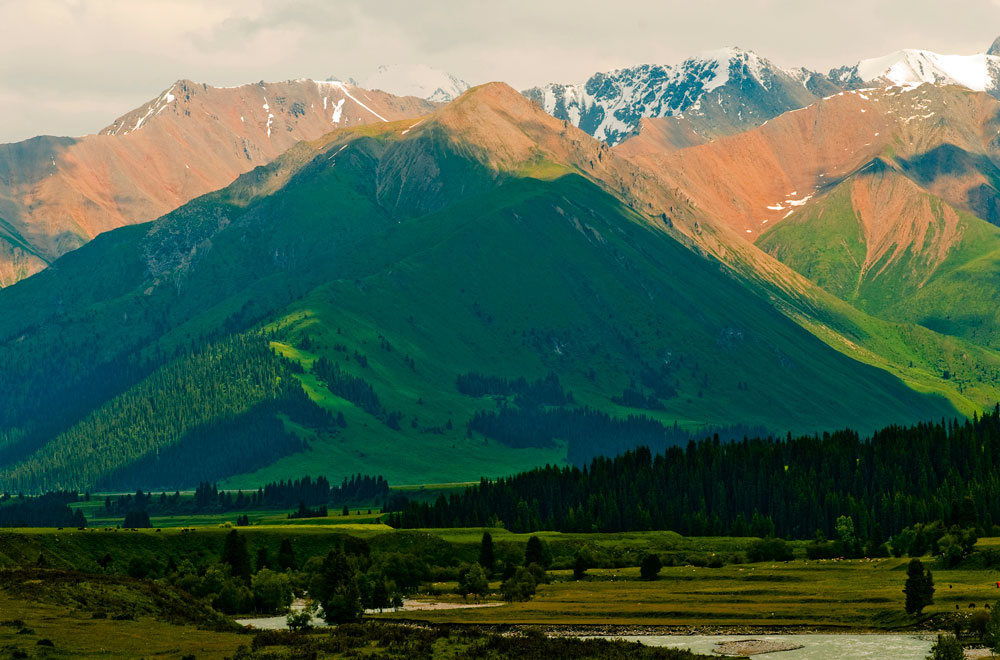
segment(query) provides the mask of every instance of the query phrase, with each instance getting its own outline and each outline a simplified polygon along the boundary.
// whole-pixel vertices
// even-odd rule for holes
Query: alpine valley
[[[552,85],[519,92],[501,82],[475,86],[425,67],[383,68],[363,83],[303,80],[222,88],[181,80],[95,135],[78,138],[41,137],[2,147],[0,342],[0,482],[7,491],[175,489],[210,481],[241,488],[311,474],[378,474],[393,484],[462,482],[547,464],[576,465],[642,445],[658,451],[702,437],[813,433],[849,427],[864,433],[892,424],[980,413],[1000,399],[1000,319],[995,306],[1000,225],[1000,51],[996,44],[986,54],[960,57],[909,50],[823,73],[782,68],[751,52],[730,48],[670,66],[642,66],[594,75],[584,85]]]

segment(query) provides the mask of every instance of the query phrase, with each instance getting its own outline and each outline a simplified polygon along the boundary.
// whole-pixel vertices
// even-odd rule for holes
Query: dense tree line
[[[260,492],[260,498],[263,505],[279,507],[292,506],[301,501],[308,505],[372,502],[382,502],[389,496],[389,483],[381,476],[373,476],[357,474],[349,478],[345,478],[339,486],[332,486],[326,478],[321,476],[314,479],[307,476],[301,479],[268,483]]]
[[[547,406],[559,406],[574,403],[573,394],[564,390],[555,372],[550,372],[543,378],[529,382],[524,376],[513,379],[497,376],[490,376],[475,372],[458,375],[456,385],[459,392],[467,396],[475,397],[490,396],[513,396],[515,404],[520,407]]]
[[[318,506],[314,508],[307,507],[304,502],[300,502],[298,509],[294,512],[288,514],[288,519],[326,518],[328,514],[328,508],[324,505]]]
[[[216,479],[272,461],[279,456],[302,449],[302,445],[276,424],[277,414],[321,430],[332,430],[335,423],[328,413],[309,400],[296,380],[290,363],[272,352],[266,336],[250,332],[207,345],[164,366],[137,385],[110,400],[21,462],[0,471],[0,481],[14,489],[35,492],[59,488],[121,487],[192,484],[201,479]]]
[[[677,424],[666,426],[654,418],[642,415],[630,415],[624,418],[613,417],[607,413],[587,407],[573,408],[517,407],[506,405],[495,411],[478,411],[468,423],[468,429],[512,447],[550,447],[558,438],[568,442],[567,459],[571,464],[582,466],[597,456],[613,456],[640,446],[661,452],[671,447],[683,446],[697,436],[718,435],[725,439],[741,437],[749,433],[760,432],[760,428],[734,426],[693,432],[680,428]]]
[[[359,504],[363,503],[381,505],[389,496],[389,485],[383,477],[357,474],[343,480],[339,486],[332,486],[326,477],[320,476],[314,479],[308,476],[299,479],[269,483],[255,490],[221,491],[215,482],[203,481],[198,484],[192,498],[183,498],[179,492],[152,494],[137,490],[135,494],[125,494],[105,497],[105,511],[110,514],[126,514],[133,511],[145,511],[159,515],[190,514],[239,511],[257,509],[278,509],[295,507],[300,505],[320,507],[331,505]]]
[[[325,357],[321,357],[312,363],[312,371],[326,386],[332,393],[355,404],[367,412],[377,417],[382,417],[386,414],[384,407],[370,384],[363,379],[352,375],[341,368],[339,363],[332,361]]]
[[[68,503],[79,501],[79,495],[75,492],[51,492],[38,497],[11,497],[7,494],[0,499],[0,527],[86,527],[87,521],[82,512],[71,508]]]
[[[372,387],[368,382],[343,370],[338,362],[331,361],[325,357],[321,357],[312,364],[312,371],[325,385],[330,392],[353,403],[370,414],[378,418],[390,428],[399,431],[402,413],[398,411],[387,411]],[[362,367],[367,367],[367,358],[356,353],[355,358]]]
[[[669,448],[657,456],[644,447],[615,458],[596,458],[585,468],[545,467],[493,482],[487,481],[432,504],[410,503],[394,513],[390,523],[406,527],[482,526],[498,521],[511,530],[610,531],[668,529],[687,535],[748,535],[811,538],[817,533],[836,538],[838,517],[849,517],[861,543],[881,534],[894,535],[917,523],[940,520],[946,525],[963,524],[971,514],[979,527],[989,529],[1000,521],[1000,407],[970,420],[888,427],[863,440],[851,430],[812,436],[746,439],[726,444],[715,438]]]

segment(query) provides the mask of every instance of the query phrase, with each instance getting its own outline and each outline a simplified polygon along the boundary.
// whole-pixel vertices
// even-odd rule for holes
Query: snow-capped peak
[[[962,55],[943,55],[925,50],[905,49],[882,57],[863,60],[854,68],[858,79],[864,82],[887,81],[894,85],[911,87],[926,83],[959,85],[975,91],[988,91],[996,85],[997,73],[1000,69],[1000,57],[988,54]]]
[[[359,82],[358,86],[368,89],[378,89],[399,96],[414,96],[436,102],[450,102],[469,89],[470,85],[463,80],[443,71],[424,65],[417,65],[380,65],[374,73]]]
[[[640,118],[712,113],[732,114],[722,123],[736,127],[758,124],[757,115],[763,114],[762,122],[785,110],[800,107],[814,98],[805,86],[812,74],[803,70],[787,71],[752,52],[732,47],[701,53],[674,65],[647,64],[594,74],[586,82],[572,85],[551,84],[523,92],[551,114],[574,124],[592,135],[614,146],[638,130]],[[777,101],[763,97],[777,91]]]
[[[998,37],[992,44],[990,48],[987,52],[987,55],[996,56],[1000,56],[1000,37]]]
[[[711,51],[705,52],[684,61],[680,68],[691,68],[701,65],[714,65],[715,77],[705,83],[704,91],[708,92],[724,85],[729,81],[731,71],[741,74],[741,78],[752,78],[766,87],[769,77],[765,75],[766,71],[779,71],[794,78],[800,77],[797,74],[781,69],[752,51],[748,51],[737,47],[729,47]]]

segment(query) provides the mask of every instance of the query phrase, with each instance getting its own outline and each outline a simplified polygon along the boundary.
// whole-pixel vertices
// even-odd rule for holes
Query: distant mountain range
[[[595,74],[580,84],[553,83],[523,92],[548,112],[615,146],[637,132],[642,118],[672,117],[684,120],[704,140],[752,128],[787,111],[797,109],[844,90],[886,85],[954,84],[996,95],[1000,94],[1000,44],[994,43],[986,54],[966,56],[946,56],[922,50],[905,50],[835,69],[825,74],[802,68],[785,69],[750,51],[728,48],[692,57],[677,65],[644,65]]]
[[[313,140],[336,128],[417,116],[430,112],[435,105],[421,99],[396,97],[386,93],[362,89],[348,83],[301,80],[220,88],[180,79],[151,101],[117,119],[97,134],[78,138],[59,138],[44,136],[13,144],[0,145],[0,285],[8,285],[42,269],[68,251],[79,247],[105,230],[154,219],[196,197],[231,183],[238,175],[269,162],[301,140]]]

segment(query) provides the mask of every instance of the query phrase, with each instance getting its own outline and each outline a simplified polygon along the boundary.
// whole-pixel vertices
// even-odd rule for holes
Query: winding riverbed
[[[803,646],[798,649],[762,654],[754,657],[782,660],[923,660],[928,655],[934,639],[930,636],[897,634],[797,634],[793,635],[703,635],[625,636],[616,638],[631,641],[636,641],[652,646],[689,649],[694,652],[711,655],[718,644],[726,642],[752,639],[773,641]]]

